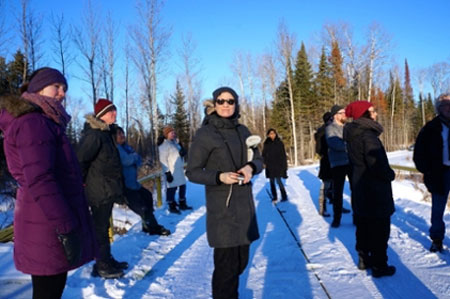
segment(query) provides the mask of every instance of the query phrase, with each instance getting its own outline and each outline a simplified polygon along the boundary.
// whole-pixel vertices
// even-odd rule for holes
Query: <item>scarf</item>
[[[41,108],[45,116],[46,116],[54,121],[65,129],[71,118],[71,116],[67,113],[65,109],[62,105],[60,101],[56,100],[56,99],[45,96],[40,95],[36,93],[32,93],[24,92],[21,97],[30,102],[36,105]]]

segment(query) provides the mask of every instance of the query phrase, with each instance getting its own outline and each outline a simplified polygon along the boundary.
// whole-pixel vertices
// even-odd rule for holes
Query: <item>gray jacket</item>
[[[213,248],[225,248],[246,245],[259,238],[251,183],[243,185],[233,184],[234,185],[222,184],[218,179],[218,175],[222,172],[234,172],[249,163],[254,170],[254,175],[261,172],[263,163],[262,158],[258,150],[254,150],[253,159],[248,163],[247,158],[246,138],[250,136],[249,130],[244,126],[239,124],[236,119],[227,119],[221,118],[215,114],[206,117],[202,126],[197,132],[191,144],[186,173],[189,180],[195,183],[205,185],[206,197],[206,226],[208,243]],[[231,191],[231,197],[227,208],[226,201]]]
[[[334,121],[326,127],[325,132],[326,139],[328,147],[328,152],[329,160],[331,168],[347,165],[349,164],[349,162],[346,145],[345,141],[343,139],[343,126],[341,126]]]

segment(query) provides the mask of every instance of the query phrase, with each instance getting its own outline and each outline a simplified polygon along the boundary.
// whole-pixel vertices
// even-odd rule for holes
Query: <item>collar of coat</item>
[[[94,114],[89,114],[85,116],[86,122],[90,125],[92,129],[98,129],[102,131],[108,131],[110,130],[110,126],[100,119],[96,118]]]
[[[6,95],[1,97],[0,98],[0,109],[5,109],[10,114],[14,117],[18,117],[20,116],[31,112],[40,111],[40,108],[37,106],[24,99],[19,96],[15,95]]]
[[[202,124],[205,125],[210,124],[216,127],[217,128],[222,128],[229,129],[237,127],[239,125],[238,121],[238,117],[228,118],[223,118],[218,115],[217,114],[215,110],[214,104],[212,100],[207,100],[204,102],[205,112],[206,116],[205,117]]]

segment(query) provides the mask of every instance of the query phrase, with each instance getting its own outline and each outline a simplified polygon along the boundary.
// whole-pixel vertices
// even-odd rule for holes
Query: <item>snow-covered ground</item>
[[[324,218],[318,215],[318,200],[320,182],[317,177],[318,165],[290,168],[287,183],[289,201],[273,206],[267,194],[268,182],[262,174],[254,178],[254,192],[261,238],[252,244],[249,265],[241,277],[239,290],[240,298],[438,298],[450,298],[450,214],[447,208],[445,215],[447,231],[444,243],[446,249],[444,253],[430,253],[428,236],[430,204],[424,200],[423,186],[407,179],[397,180],[393,183],[396,211],[392,218],[391,234],[388,253],[389,263],[397,267],[397,272],[393,277],[372,278],[369,271],[361,271],[356,268],[357,255],[354,249],[355,241],[351,214],[344,214],[341,226],[336,229],[330,228],[331,218]],[[140,219],[129,210],[115,208],[114,215],[116,221],[130,227],[130,231],[122,236],[117,236],[112,246],[113,255],[118,259],[126,261],[131,265],[124,278],[113,280],[105,280],[91,277],[93,262],[70,273],[64,293],[62,298],[211,298],[210,282],[213,269],[212,250],[206,242],[204,194],[202,186],[188,183],[188,203],[194,207],[193,211],[177,215],[168,214],[164,207],[156,210],[155,215],[160,223],[172,230],[173,234],[168,237],[149,236],[141,232]],[[13,243],[0,244],[0,298],[31,298],[30,276],[16,272],[12,259]],[[413,166],[411,152],[403,151],[389,154],[391,163],[397,165]],[[349,187],[345,185],[344,206],[349,207]]]

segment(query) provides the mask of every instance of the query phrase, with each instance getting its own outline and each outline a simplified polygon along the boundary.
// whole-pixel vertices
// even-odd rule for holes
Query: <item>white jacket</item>
[[[184,170],[184,159],[180,156],[179,151],[179,147],[176,142],[165,139],[163,143],[159,147],[159,156],[162,167],[164,173],[170,171],[173,177],[173,181],[171,183],[167,182],[167,188],[177,187],[186,184],[186,180]]]

